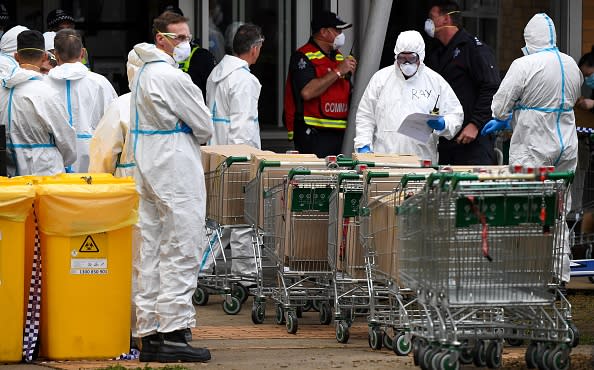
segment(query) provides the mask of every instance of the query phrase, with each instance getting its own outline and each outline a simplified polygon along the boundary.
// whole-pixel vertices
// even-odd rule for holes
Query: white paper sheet
[[[430,119],[437,119],[444,116],[427,114],[423,113],[413,113],[406,117],[400,126],[398,132],[402,134],[412,138],[423,143],[427,143],[434,129],[428,126],[426,122]]]

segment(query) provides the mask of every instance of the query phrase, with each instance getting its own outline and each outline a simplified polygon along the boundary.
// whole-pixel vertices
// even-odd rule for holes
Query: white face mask
[[[190,44],[187,40],[186,42],[182,42],[173,48],[173,59],[178,63],[185,61],[190,55],[191,53],[191,48]]]
[[[403,64],[398,64],[398,65],[404,76],[409,77],[413,76],[417,71],[418,67],[417,64],[405,63]]]
[[[333,42],[333,46],[334,50],[336,50],[343,46],[345,44],[346,38],[344,34],[342,33],[341,33],[337,35]]]
[[[432,19],[427,19],[425,22],[424,29],[428,36],[432,38],[435,36],[435,25]]]

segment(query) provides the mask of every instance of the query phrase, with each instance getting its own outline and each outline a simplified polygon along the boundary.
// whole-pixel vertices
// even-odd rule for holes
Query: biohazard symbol
[[[81,246],[79,250],[79,252],[99,252],[99,249],[95,242],[91,236],[92,235],[88,235],[85,239]]]

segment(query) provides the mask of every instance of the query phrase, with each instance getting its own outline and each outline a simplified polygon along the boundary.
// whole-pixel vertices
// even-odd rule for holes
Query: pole
[[[390,16],[393,0],[371,0],[370,9],[360,55],[362,56],[355,74],[354,90],[352,95],[348,119],[348,123],[343,141],[342,150],[343,154],[349,156],[352,154],[354,145],[353,141],[356,133],[355,121],[357,109],[365,89],[372,76],[379,68],[383,48],[378,46],[384,44],[386,31]]]

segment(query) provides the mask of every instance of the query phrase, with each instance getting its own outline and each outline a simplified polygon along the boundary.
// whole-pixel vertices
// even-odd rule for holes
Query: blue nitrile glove
[[[510,115],[507,119],[503,120],[496,119],[494,118],[489,121],[486,123],[481,131],[481,136],[483,136],[502,130],[509,130],[511,129],[510,124],[510,120],[511,122],[512,115]]]
[[[445,127],[445,121],[443,117],[439,117],[434,119],[430,119],[427,121],[427,125],[433,129],[437,131],[440,131],[444,129]]]
[[[187,134],[193,134],[193,130],[187,125],[185,123],[181,123],[180,128],[181,132]]]
[[[371,153],[371,150],[369,145],[366,145],[360,148],[357,148],[357,153]]]

